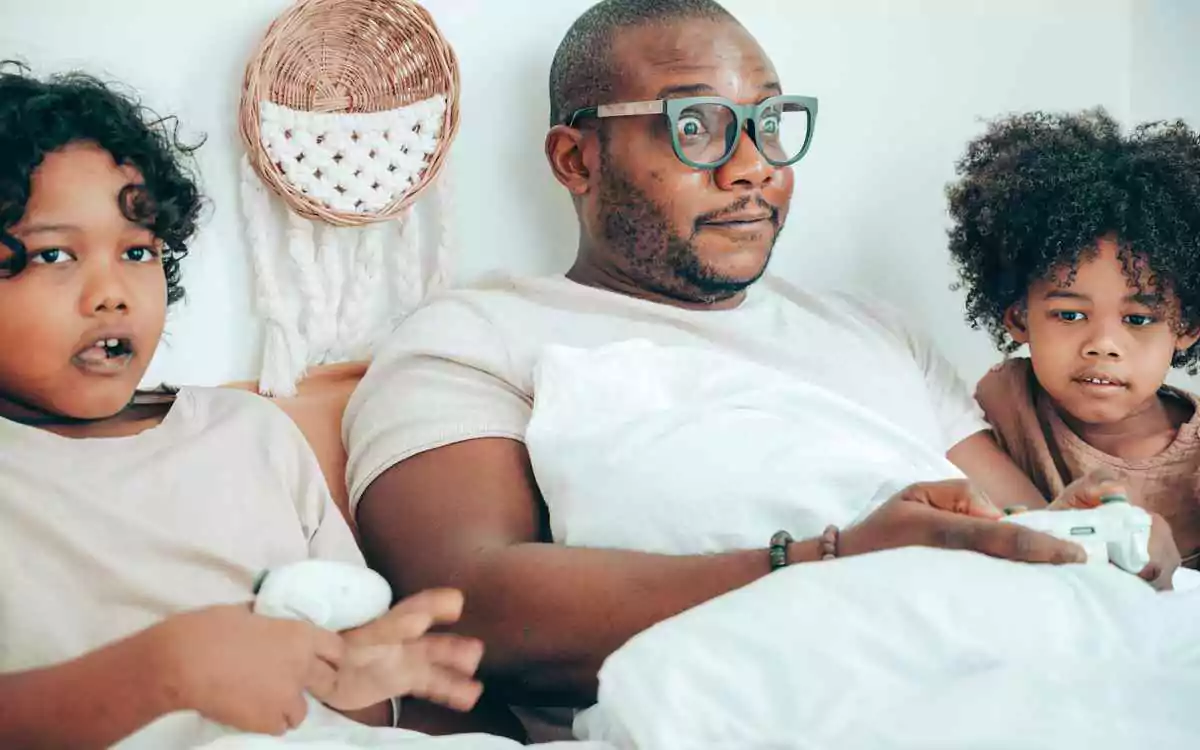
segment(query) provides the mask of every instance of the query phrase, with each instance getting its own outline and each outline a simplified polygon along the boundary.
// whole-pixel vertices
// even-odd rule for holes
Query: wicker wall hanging
[[[273,22],[247,66],[240,107],[240,130],[246,153],[242,165],[242,207],[253,258],[258,312],[266,323],[258,390],[271,395],[289,395],[309,365],[370,357],[377,342],[430,292],[448,283],[451,246],[449,189],[443,166],[458,127],[459,76],[456,56],[425,9],[407,0],[300,0]],[[427,260],[414,202],[430,186],[436,187],[438,225],[435,248]]]

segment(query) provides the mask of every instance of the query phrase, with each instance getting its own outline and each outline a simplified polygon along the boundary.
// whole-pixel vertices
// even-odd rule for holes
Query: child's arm
[[[153,666],[155,649],[153,631],[145,631],[61,665],[24,672],[0,675],[0,747],[41,748],[101,748],[109,746],[176,708],[179,696],[172,693]]]
[[[1030,510],[1045,508],[1048,502],[1031,480],[1001,448],[990,431],[984,431],[971,436],[951,448],[947,456],[995,506],[1002,509],[1019,504]]]
[[[104,748],[170,712],[193,709],[206,718],[246,732],[280,734],[301,723],[307,711],[304,693],[332,690],[344,648],[341,637],[305,623],[254,616],[247,605],[223,605],[177,615],[132,636],[56,666],[0,676],[0,747],[43,748]]]

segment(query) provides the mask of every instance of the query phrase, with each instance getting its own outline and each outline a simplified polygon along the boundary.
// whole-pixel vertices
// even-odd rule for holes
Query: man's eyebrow
[[[715,93],[715,89],[710,85],[702,83],[686,84],[668,86],[660,90],[655,98],[657,99],[676,98],[686,96],[711,95]]]
[[[654,98],[659,99],[677,98],[691,96],[715,95],[715,89],[710,85],[701,83],[685,84],[668,86],[660,90]],[[772,80],[761,85],[759,90],[769,95],[774,95],[782,93],[780,82]]]

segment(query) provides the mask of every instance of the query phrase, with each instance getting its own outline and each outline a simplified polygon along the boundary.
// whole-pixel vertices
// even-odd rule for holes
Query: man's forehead
[[[615,94],[626,100],[660,99],[664,91],[676,87],[688,87],[687,94],[713,94],[725,96],[737,101],[757,101],[765,96],[779,93],[778,77],[770,61],[755,39],[741,26],[731,21],[691,20],[648,25],[622,31],[615,35],[610,53],[615,77]],[[699,87],[711,88],[709,92],[701,91]]]

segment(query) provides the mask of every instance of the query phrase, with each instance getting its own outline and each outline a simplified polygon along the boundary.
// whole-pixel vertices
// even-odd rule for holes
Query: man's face
[[[700,170],[685,165],[675,156],[666,118],[659,116],[609,118],[601,123],[599,168],[595,186],[583,199],[584,230],[607,256],[596,259],[645,290],[686,301],[712,302],[732,297],[761,277],[785,219],[793,187],[792,168],[777,168],[765,161],[746,132],[742,133],[731,160],[715,170]],[[775,70],[752,36],[737,23],[696,20],[626,30],[616,36],[611,52],[616,74],[613,101],[628,102],[700,95],[724,96],[738,103],[755,103],[781,92]]]

